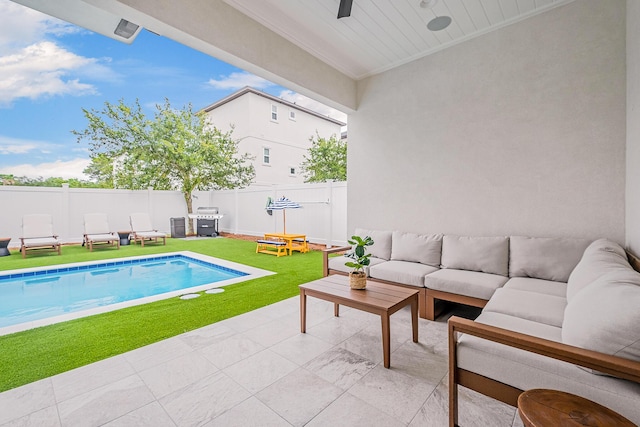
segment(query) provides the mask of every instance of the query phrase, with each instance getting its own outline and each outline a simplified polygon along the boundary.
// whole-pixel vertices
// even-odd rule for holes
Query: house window
[[[274,121],[278,121],[278,108],[276,105],[272,105],[271,108],[271,120]]]
[[[267,165],[270,164],[270,148],[264,147],[263,148],[263,164]]]
[[[289,119],[293,121],[297,120],[296,119],[296,112],[294,111],[290,111],[289,114]]]
[[[289,169],[289,175],[292,176],[296,176],[296,167],[294,166],[290,166]]]

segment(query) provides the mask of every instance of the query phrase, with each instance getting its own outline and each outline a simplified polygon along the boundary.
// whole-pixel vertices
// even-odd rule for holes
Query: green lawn
[[[305,254],[295,253],[291,256],[278,257],[255,253],[255,243],[226,238],[188,241],[167,239],[167,245],[124,246],[119,250],[107,247],[96,249],[91,253],[82,246],[63,246],[61,257],[54,253],[30,254],[23,260],[17,250],[11,256],[0,258],[0,270],[5,270],[95,260],[187,250],[273,271],[278,274],[224,287],[225,292],[220,294],[204,294],[199,298],[188,300],[174,298],[30,330],[0,337],[0,391],[4,391],[158,341],[297,295],[298,285],[321,277],[322,261],[320,252],[314,251]]]

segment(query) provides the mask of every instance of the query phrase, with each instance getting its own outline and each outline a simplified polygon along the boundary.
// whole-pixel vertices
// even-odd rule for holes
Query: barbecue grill
[[[218,235],[218,221],[225,215],[219,214],[218,207],[198,207],[195,214],[188,214],[189,218],[197,220],[197,228],[196,232],[198,236],[207,236],[214,237]]]

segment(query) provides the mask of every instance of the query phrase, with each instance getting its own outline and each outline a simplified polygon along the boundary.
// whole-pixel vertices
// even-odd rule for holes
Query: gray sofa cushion
[[[505,289],[512,289],[539,293],[561,297],[566,298],[567,288],[567,284],[563,282],[559,282],[525,277],[512,277],[504,286]]]
[[[425,287],[436,290],[487,300],[494,294],[495,290],[504,285],[508,278],[503,276],[473,271],[446,269],[442,269],[429,274],[425,278]]]
[[[596,376],[577,368],[574,364],[556,360],[465,334],[459,339],[458,352],[458,366],[465,369],[524,390],[535,388],[546,388],[560,390],[579,395],[599,403],[616,411],[636,423],[640,423],[640,384],[605,376]],[[557,341],[554,337],[560,335],[559,328],[514,318],[509,316],[483,312],[475,321]]]
[[[497,289],[483,310],[483,312],[493,312],[500,313],[560,328],[563,323],[564,312],[567,304],[565,298],[541,293],[501,288],[503,289]]]
[[[443,234],[429,235],[421,235],[413,233],[407,233],[398,231],[394,231],[392,235],[392,243],[391,260],[417,262],[423,264],[439,267],[441,260],[442,240]]]
[[[508,276],[509,249],[509,242],[507,237],[469,237],[445,235],[443,240],[441,268],[475,271]]]
[[[601,277],[580,291],[572,298],[567,306],[562,327],[562,338],[564,343],[600,352],[634,360],[640,361],[640,303],[640,274],[630,269],[626,271],[614,271]]]
[[[342,256],[337,256],[335,257],[329,257],[328,263],[329,269],[334,270],[345,273],[350,273],[353,269],[349,267],[345,266],[345,262],[349,261],[353,261],[353,259]],[[365,267],[365,271],[369,276],[369,271],[371,267],[377,264],[386,262],[385,260],[377,258],[371,257],[369,266]]]
[[[380,231],[357,228],[355,231],[355,235],[362,237],[370,236],[374,242],[374,244],[366,248],[366,252],[371,254],[373,257],[388,260],[391,258],[392,239],[392,231]]]
[[[372,278],[408,285],[419,287],[424,287],[424,276],[439,269],[435,267],[413,262],[391,260],[372,266],[369,271]]]
[[[511,236],[509,254],[509,276],[514,277],[529,277],[562,282],[567,282],[569,276],[580,260],[590,241],[583,239],[561,238],[543,238],[516,236]]]
[[[610,272],[617,271],[622,271],[631,269],[625,250],[618,244],[607,239],[600,239],[593,242],[584,252],[582,258],[569,277],[567,291],[567,298],[569,301],[581,290],[600,277]]]

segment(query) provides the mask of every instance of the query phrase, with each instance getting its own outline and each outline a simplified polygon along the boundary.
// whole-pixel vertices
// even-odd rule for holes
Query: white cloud
[[[346,123],[347,123],[347,114],[300,94],[289,90],[285,90],[280,93],[279,97],[285,100],[318,113]]]
[[[16,176],[25,176],[31,178],[36,178],[41,177],[45,178],[54,177],[61,177],[67,179],[73,178],[86,180],[89,178],[81,172],[90,164],[90,160],[86,158],[78,158],[67,161],[62,161],[58,160],[53,162],[36,164],[25,164],[0,167],[0,174],[12,174]]]
[[[230,90],[236,90],[248,86],[253,88],[262,89],[272,86],[274,86],[274,83],[262,78],[247,72],[234,72],[227,76],[222,76],[218,79],[210,79],[207,83],[216,89]]]
[[[48,150],[52,145],[51,143],[43,141],[22,139],[18,138],[13,138],[0,135],[0,155],[12,155],[26,154],[35,151],[41,152],[44,150]]]

